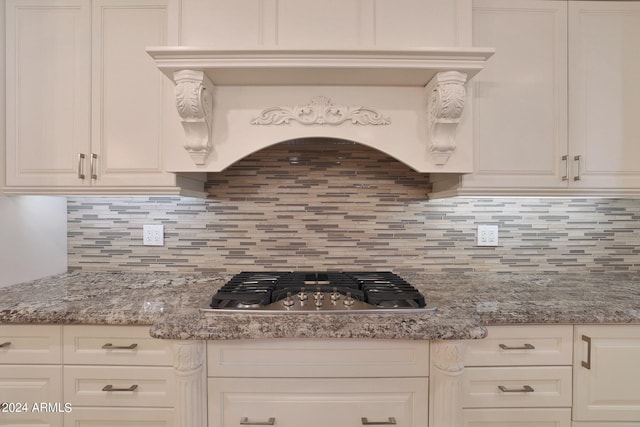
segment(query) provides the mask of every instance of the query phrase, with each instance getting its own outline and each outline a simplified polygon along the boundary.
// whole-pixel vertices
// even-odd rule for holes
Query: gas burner
[[[433,307],[427,308],[423,294],[399,276],[390,272],[315,272],[243,272],[234,276],[213,296],[210,304],[201,310],[214,311],[220,310],[238,312],[244,311],[261,312],[329,312],[333,313],[372,312],[378,313],[387,312],[421,312],[436,311]]]

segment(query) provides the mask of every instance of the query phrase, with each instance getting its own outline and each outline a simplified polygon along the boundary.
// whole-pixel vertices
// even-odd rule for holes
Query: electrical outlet
[[[499,232],[499,229],[497,225],[478,225],[477,230],[477,246],[498,246],[499,240],[498,236]]]
[[[164,246],[164,225],[153,224],[151,225],[143,225],[143,245],[150,246]]]

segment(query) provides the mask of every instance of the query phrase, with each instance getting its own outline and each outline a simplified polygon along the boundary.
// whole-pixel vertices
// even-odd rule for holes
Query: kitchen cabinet
[[[146,46],[166,43],[166,0],[8,0],[6,17],[7,37],[7,88],[6,193],[28,194],[33,193],[56,194],[110,193],[171,194],[201,190],[201,183],[197,179],[163,172],[163,140],[162,125],[166,109],[164,94],[170,84],[158,71],[144,50]]]
[[[63,331],[64,393],[65,401],[73,405],[73,410],[65,415],[65,425],[90,426],[108,421],[110,425],[125,426],[138,425],[173,426],[174,418],[174,401],[176,385],[172,367],[172,356],[169,345],[166,341],[152,339],[148,333],[148,327],[118,326],[65,325]]]
[[[528,326],[524,327],[502,326],[489,326],[487,339],[466,342],[464,358],[465,369],[463,374],[462,421],[463,427],[479,427],[504,423],[512,426],[569,427],[571,423],[572,342],[573,330],[569,325],[556,326]]]
[[[325,426],[329,425],[360,426],[367,423],[409,426],[425,426],[428,420],[429,368],[429,342],[350,340],[278,340],[276,346],[272,340],[250,340],[252,341],[207,342],[208,396],[208,427],[236,426],[240,423],[254,424],[263,423],[284,426]]]
[[[45,426],[54,427],[62,425],[64,402],[62,395],[61,335],[61,327],[56,325],[39,325],[35,327],[20,325],[0,325],[0,425],[23,426]],[[59,409],[38,411],[40,402],[51,403],[52,407],[59,404]]]
[[[588,195],[620,196],[640,194],[640,149],[636,143],[640,135],[640,123],[632,118],[640,114],[640,83],[635,77],[640,71],[640,55],[635,42],[640,36],[640,2],[599,1],[489,0],[474,0],[473,18],[474,46],[496,46],[496,53],[470,85],[474,95],[474,173],[467,175],[433,175],[433,197],[457,195]]]
[[[640,372],[638,366],[640,359],[640,325],[586,325],[575,327],[574,348],[574,385],[573,418],[575,427],[592,426],[622,427],[637,426],[640,421]]]

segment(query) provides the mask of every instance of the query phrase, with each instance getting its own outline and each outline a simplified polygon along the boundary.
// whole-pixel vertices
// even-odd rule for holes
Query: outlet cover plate
[[[164,225],[152,224],[150,225],[143,225],[143,245],[148,246],[164,246]]]
[[[498,236],[499,232],[499,229],[497,225],[478,225],[477,232],[477,246],[498,246],[499,242]]]

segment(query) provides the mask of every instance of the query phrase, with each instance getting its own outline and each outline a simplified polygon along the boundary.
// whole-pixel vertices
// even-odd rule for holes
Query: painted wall
[[[0,287],[67,271],[66,199],[62,197],[29,196],[11,197],[0,195]]]
[[[68,198],[69,268],[82,270],[195,271],[234,272],[244,270],[296,269],[389,269],[398,271],[640,271],[640,200],[535,198],[474,199],[468,198],[427,201],[428,179],[399,162],[364,146],[344,144],[340,145],[277,145],[261,151],[238,162],[224,172],[208,174],[208,200],[171,197],[118,198]],[[497,224],[500,228],[500,245],[496,247],[476,247],[477,224]],[[165,247],[142,246],[142,224],[161,223],[165,225]]]

